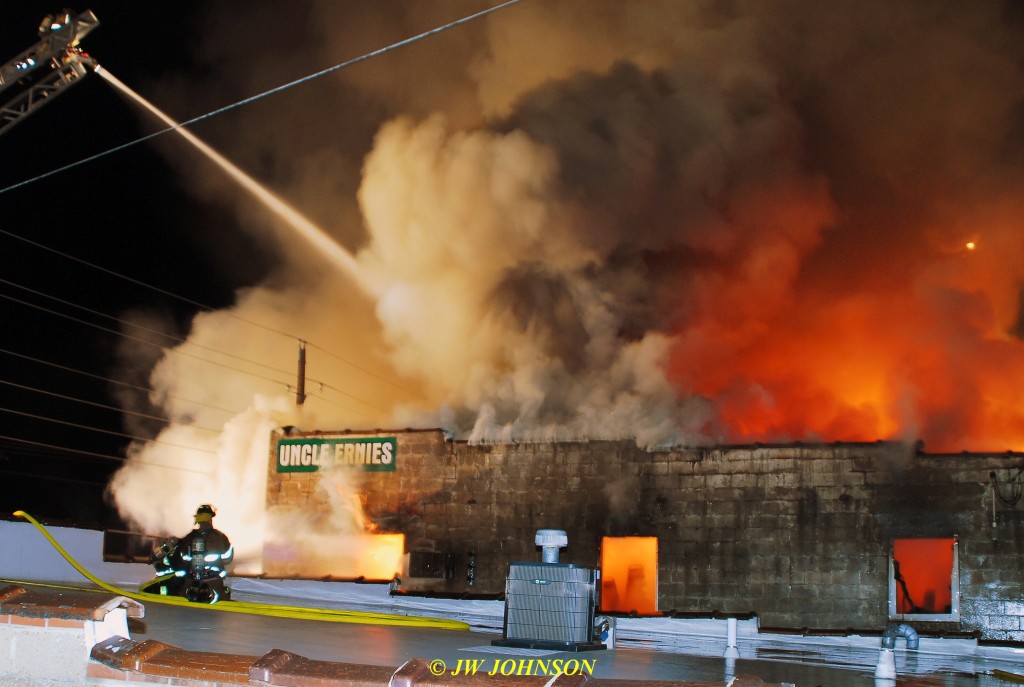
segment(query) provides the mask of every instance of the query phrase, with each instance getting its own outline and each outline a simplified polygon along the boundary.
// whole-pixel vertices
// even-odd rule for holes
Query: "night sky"
[[[0,252],[3,256],[0,317],[0,518],[18,509],[59,522],[124,525],[106,492],[109,477],[123,464],[128,443],[156,438],[168,413],[147,400],[148,374],[163,349],[187,337],[194,314],[230,306],[238,291],[270,279],[285,284],[291,278],[272,276],[282,262],[282,244],[297,240],[275,228],[269,214],[175,134],[165,134],[0,195]],[[357,4],[216,2],[180,6],[101,0],[72,10],[92,9],[100,23],[79,46],[107,71],[182,122],[482,10],[496,3],[455,2],[407,12],[398,3],[379,14]],[[395,113],[387,103],[330,79],[320,79],[202,123],[191,130],[342,241],[361,236],[354,204],[358,174],[339,172],[329,159],[303,173],[299,168],[326,150],[339,152],[345,167],[357,170],[381,121]],[[166,127],[91,74],[0,136],[0,189],[102,154]],[[281,346],[286,353],[238,375],[272,388],[282,396],[294,395],[296,343],[305,333],[278,330],[256,318],[249,343]],[[8,60],[35,43],[42,18],[62,8],[41,2],[21,2],[0,17],[0,43]],[[374,69],[396,70],[413,57],[397,55],[364,65],[359,79],[374,80]],[[352,18],[344,50],[330,46],[336,28],[323,18],[332,15]],[[145,500],[195,502],[199,497],[165,494],[159,477],[140,497]],[[229,360],[218,368],[217,384],[233,385],[238,364]],[[393,371],[383,366],[374,378],[393,388],[401,387]],[[210,482],[206,499],[227,502],[223,484]],[[341,400],[374,409],[359,391],[345,391]],[[329,341],[310,339],[324,347],[310,356],[337,355]],[[310,392],[327,375],[310,370]],[[246,406],[200,400],[235,411]],[[5,102],[20,91],[13,87],[4,93]],[[231,355],[231,341],[216,346]],[[299,270],[317,272],[315,261]],[[372,425],[361,415],[355,426]]]
[[[236,518],[260,516],[268,430],[290,424],[306,429],[440,427],[468,441],[632,439],[647,447],[746,442],[920,440],[931,452],[1024,450],[1024,247],[1024,13],[1020,2],[914,2],[526,0],[488,16],[201,121],[190,130],[299,211],[356,265],[344,267],[253,198],[172,132],[13,189],[4,189],[144,137],[163,127],[94,73],[0,137],[0,510],[86,524],[125,520],[144,528],[177,530],[198,501],[235,502]],[[179,121],[195,118],[499,4],[474,0],[217,1],[175,7],[143,2],[94,2],[100,24],[81,45],[106,70]],[[59,8],[32,1],[5,8],[0,21],[4,61],[35,43],[40,19]],[[298,339],[309,342],[308,399],[297,409],[293,390]],[[114,479],[118,507],[103,492],[127,454],[129,465]]]
[[[143,330],[124,332],[122,314],[140,308],[160,314],[164,326],[177,337],[185,333],[197,302],[215,309],[231,302],[233,289],[257,281],[274,259],[242,232],[231,208],[184,191],[181,171],[172,167],[156,143],[144,143],[0,196],[0,229],[18,236],[0,235],[3,262],[0,343],[0,400],[0,512],[7,514],[19,508],[41,517],[88,524],[113,522],[115,515],[102,496],[109,476],[123,460],[128,435],[139,436],[140,427],[126,427],[119,411],[119,394],[135,394],[146,379],[123,369],[117,350],[131,340],[148,338]],[[93,73],[0,136],[0,186],[6,187],[127,143],[158,129]],[[96,2],[89,5],[101,23],[80,46],[124,82],[141,91],[208,67],[192,60],[203,15],[174,11],[154,3]],[[0,25],[0,43],[10,59],[37,40],[36,28],[43,17],[61,7],[26,1],[5,9]],[[176,298],[103,272],[108,270],[181,297]],[[139,417],[154,430],[160,422]],[[13,97],[15,87],[2,95]]]

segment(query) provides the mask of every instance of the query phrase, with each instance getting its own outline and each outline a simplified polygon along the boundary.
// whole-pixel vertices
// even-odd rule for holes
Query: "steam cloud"
[[[184,461],[211,475],[174,474],[180,499],[156,511],[142,489],[162,459],[181,462],[181,450],[145,446],[112,486],[123,513],[163,529],[199,504],[245,488],[238,525],[261,514],[268,429],[287,423],[309,428],[439,426],[470,440],[631,437],[643,446],[724,441],[923,439],[931,450],[1002,450],[1024,446],[1021,222],[1024,161],[1024,44],[1018,39],[1024,20],[1015,4],[863,0],[837,4],[802,0],[709,2],[586,0],[526,2],[349,70],[318,86],[317,97],[284,96],[273,114],[244,110],[205,136],[229,157],[265,178],[357,255],[362,277],[355,286],[281,235],[281,271],[241,295],[233,311],[197,317],[188,344],[155,367],[156,398],[173,420],[160,439],[210,447]],[[410,2],[368,8],[357,2],[313,2],[310,25],[332,30],[298,52],[274,40],[275,24],[254,8],[248,21],[215,21],[208,56],[225,81],[199,83],[213,92],[233,84],[256,91],[480,9],[477,2]],[[311,361],[310,374],[350,394],[343,407],[311,400],[299,410],[281,390],[219,374],[180,354],[201,343],[281,365],[294,357],[293,344],[254,336],[246,321],[266,323],[332,351]],[[222,51],[236,26],[268,49],[234,66]],[[239,411],[231,419],[172,399],[203,398]],[[247,202],[251,226],[262,232],[268,220]],[[199,425],[224,429],[204,439]]]

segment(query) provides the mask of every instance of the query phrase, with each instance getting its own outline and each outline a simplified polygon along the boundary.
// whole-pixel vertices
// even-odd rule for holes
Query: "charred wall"
[[[688,614],[757,614],[763,627],[881,630],[888,620],[890,546],[894,538],[957,537],[959,560],[959,620],[934,624],[932,629],[975,632],[985,639],[1023,641],[1024,509],[1008,497],[1019,482],[1024,457],[1019,454],[928,455],[911,446],[891,443],[711,447],[649,452],[626,440],[476,445],[447,441],[440,431],[398,432],[398,457],[395,471],[362,473],[359,482],[366,512],[382,531],[403,532],[411,554],[432,553],[445,560],[446,576],[404,579],[403,587],[420,591],[482,594],[503,592],[508,562],[540,559],[533,535],[541,528],[564,529],[570,540],[560,560],[597,568],[602,536],[658,536],[658,606],[661,611]],[[296,476],[275,474],[272,466],[268,504],[304,491],[287,483]],[[997,498],[991,474],[1003,485],[1004,501]]]

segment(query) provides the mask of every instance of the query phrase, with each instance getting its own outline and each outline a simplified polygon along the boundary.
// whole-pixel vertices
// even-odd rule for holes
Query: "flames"
[[[658,543],[656,537],[603,537],[601,547],[601,596],[600,609],[606,612],[634,612],[648,615],[657,613],[657,557]]]
[[[217,139],[246,166],[270,159],[269,183],[295,198],[316,199],[318,216],[340,218],[329,235],[355,252],[337,269],[320,269],[333,254],[315,242],[279,240],[281,267],[264,283],[245,287],[229,311],[197,315],[180,353],[222,348],[272,367],[293,356],[292,342],[252,335],[251,322],[325,346],[331,354],[310,359],[310,374],[330,383],[299,410],[262,376],[243,378],[188,355],[167,355],[149,377],[171,423],[157,442],[135,447],[111,488],[121,513],[148,531],[171,529],[202,500],[239,492],[237,508],[223,509],[228,531],[255,530],[264,517],[265,445],[271,427],[440,427],[466,441],[632,439],[645,446],[718,442],[922,440],[930,452],[1024,450],[1024,255],[1020,240],[1024,159],[1020,119],[1024,48],[998,3],[899,4],[866,0],[843,10],[810,0],[693,6],[687,3],[594,1],[602,10],[583,14],[572,0],[523,5],[459,33],[458,50],[446,41],[421,44],[432,59],[410,59],[396,70],[377,60],[338,74],[363,112],[389,115],[339,129],[337,101],[301,99],[305,127],[294,127],[294,111],[239,108]],[[326,33],[318,50],[223,54],[224,75],[282,73],[281,53],[294,53],[293,73],[312,72],[308,59],[378,47],[390,41],[351,16],[346,3],[313,2]],[[395,2],[386,10],[392,25],[429,24],[417,2]],[[207,39],[220,56],[232,22],[211,26]],[[231,421],[190,397],[248,410]],[[221,188],[187,162],[196,193]],[[244,218],[265,212],[240,193],[235,201]],[[224,437],[205,439],[199,428],[222,426]],[[198,109],[194,88],[175,99]],[[138,368],[137,352],[127,351],[126,368]],[[186,468],[169,474],[159,463]],[[537,52],[537,34],[550,50]]]
[[[278,540],[265,543],[262,552],[262,573],[270,577],[302,579],[344,579],[391,580],[400,572],[404,546],[404,534],[335,533],[316,535],[298,533],[288,541]]]
[[[951,613],[952,595],[951,581],[954,567],[954,539],[898,539],[894,541],[892,554],[896,570],[896,612],[902,614],[926,613],[931,614]]]
[[[681,390],[710,399],[716,413],[705,428],[708,435],[729,442],[812,440],[827,441],[922,440],[931,452],[1024,450],[1024,418],[1020,413],[1024,375],[1024,344],[1019,337],[1019,288],[1005,260],[1010,245],[985,246],[972,239],[949,251],[919,251],[926,256],[908,259],[909,273],[901,277],[881,276],[867,264],[877,282],[864,278],[825,289],[795,280],[788,295],[791,302],[745,321],[742,327],[725,327],[714,313],[718,303],[687,324],[670,365],[670,375]]]

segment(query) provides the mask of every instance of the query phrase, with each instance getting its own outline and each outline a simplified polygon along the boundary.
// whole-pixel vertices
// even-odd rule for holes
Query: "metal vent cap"
[[[535,539],[536,545],[542,547],[555,547],[562,548],[567,546],[568,542],[567,534],[564,530],[545,529],[541,529],[536,532]]]

